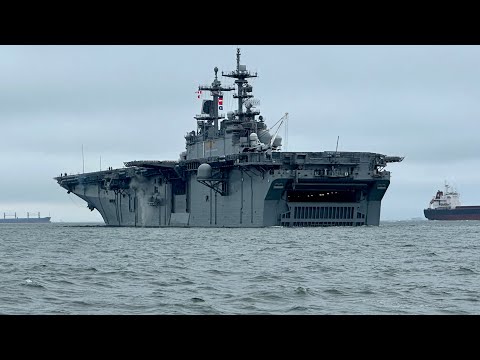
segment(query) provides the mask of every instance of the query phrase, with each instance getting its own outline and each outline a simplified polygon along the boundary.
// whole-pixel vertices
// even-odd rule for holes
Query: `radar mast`
[[[237,86],[237,94],[233,95],[233,97],[238,99],[238,108],[236,112],[237,118],[238,116],[238,121],[243,122],[246,114],[243,111],[243,107],[245,100],[254,97],[251,93],[253,89],[251,85],[248,84],[247,78],[253,78],[257,77],[257,73],[251,73],[247,70],[246,65],[240,65],[240,48],[237,48],[237,66],[236,70],[228,73],[223,73],[222,71],[222,76],[228,77],[236,79],[235,83]],[[257,112],[252,113],[248,115],[257,115]]]
[[[219,98],[223,98],[223,91],[230,91],[234,90],[234,87],[222,87],[221,83],[218,79],[218,67],[214,68],[215,75],[215,79],[210,86],[206,85],[200,85],[198,89],[201,91],[210,91],[213,98],[213,103],[210,99],[211,105],[209,108],[202,111],[202,115],[198,115],[194,117],[197,121],[198,127],[205,131],[205,122],[208,123],[207,127],[212,127],[211,123],[213,120],[213,135],[208,132],[206,136],[216,138],[218,135],[218,120],[224,118],[223,114],[219,114]]]

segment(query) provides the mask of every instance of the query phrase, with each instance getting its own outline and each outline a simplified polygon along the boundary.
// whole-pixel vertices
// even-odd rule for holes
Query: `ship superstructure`
[[[452,187],[445,183],[445,191],[438,190],[436,194],[432,199],[429,204],[429,209],[454,209],[461,205],[458,192],[455,191]]]
[[[211,99],[203,100],[200,114],[195,116],[196,129],[185,134],[186,148],[177,161],[146,160],[125,162],[125,168],[74,175],[67,175],[54,178],[62,187],[86,201],[89,209],[99,211],[108,226],[147,226],[151,227],[172,226],[239,227],[291,226],[342,226],[379,225],[381,201],[390,183],[390,172],[385,170],[388,163],[403,161],[402,157],[366,152],[321,151],[317,152],[282,152],[282,138],[278,134],[280,127],[288,118],[287,112],[278,122],[276,129],[269,128],[257,107],[258,102],[253,95],[253,87],[247,80],[258,76],[240,62],[240,49],[237,49],[237,65],[235,70],[220,75],[233,79],[235,86],[223,86],[218,78],[218,68],[214,68],[214,79],[211,85],[199,85],[199,91],[209,92]],[[238,108],[223,115],[223,96],[232,91]]]

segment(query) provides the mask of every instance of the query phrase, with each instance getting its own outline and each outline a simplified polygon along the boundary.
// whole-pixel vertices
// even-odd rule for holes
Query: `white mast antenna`
[[[269,146],[269,148],[271,148],[276,137],[278,133],[278,132],[282,125],[285,120],[288,119],[288,113],[284,113],[286,114],[279,120],[280,122],[277,129],[275,133],[272,137]]]
[[[84,173],[84,156],[83,143],[82,146],[82,173]]]
[[[285,142],[284,149],[286,152],[288,149],[288,117],[287,115],[285,122],[284,130],[285,134],[285,139],[284,144]]]

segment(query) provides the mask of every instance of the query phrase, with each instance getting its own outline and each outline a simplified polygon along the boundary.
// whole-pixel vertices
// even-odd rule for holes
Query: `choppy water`
[[[102,226],[80,226],[76,224],[0,224],[0,314],[480,314],[480,221],[420,222],[384,222],[378,227],[340,228],[191,229],[175,228],[110,228]]]

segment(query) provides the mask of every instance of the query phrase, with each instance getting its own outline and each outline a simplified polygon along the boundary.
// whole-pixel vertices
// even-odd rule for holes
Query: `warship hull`
[[[200,161],[171,162],[151,161],[138,161],[126,163],[127,168],[85,174],[65,176],[56,178],[61,186],[86,201],[90,210],[98,210],[108,226],[161,227],[167,226],[196,227],[338,226],[380,225],[381,201],[390,183],[389,171],[377,172],[374,177],[367,170],[372,162],[378,163],[380,154],[364,153],[323,153],[274,153],[270,160],[254,154],[234,156],[230,159],[204,159],[217,173],[207,178],[199,178],[198,171]],[[332,172],[332,162],[342,165],[343,169]]]

